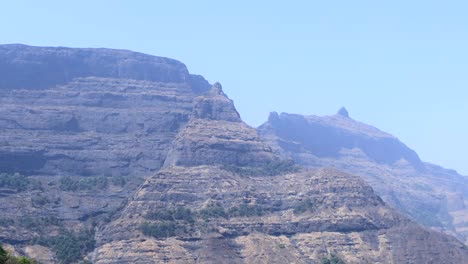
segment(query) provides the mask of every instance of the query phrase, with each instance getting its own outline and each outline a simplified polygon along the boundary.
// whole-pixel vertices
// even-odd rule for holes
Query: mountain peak
[[[232,100],[223,92],[222,87],[220,83],[216,82],[211,88],[207,94],[200,96],[196,98],[193,110],[193,115],[195,118],[217,120],[223,120],[233,122],[241,122],[240,116],[236,109]]]
[[[345,107],[342,107],[338,110],[337,115],[343,116],[341,117],[349,118],[349,113]]]
[[[219,82],[215,82],[217,83],[214,83],[209,92],[210,94],[217,95],[221,95],[226,96],[223,91],[222,86]]]

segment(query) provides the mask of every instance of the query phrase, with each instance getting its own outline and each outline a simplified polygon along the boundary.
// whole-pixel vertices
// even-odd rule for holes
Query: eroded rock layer
[[[170,152],[171,160],[163,169],[146,180],[119,215],[108,225],[98,231],[97,238],[98,247],[91,256],[94,263],[311,263],[318,263],[331,256],[350,263],[454,263],[468,260],[468,248],[452,237],[424,229],[389,207],[373,192],[372,188],[357,177],[333,169],[303,170],[295,168],[276,167],[276,172],[244,169],[263,167],[278,161],[278,157],[256,137],[253,130],[237,120],[223,120],[194,114],[188,124],[179,134]],[[208,109],[220,99],[212,93],[194,101],[203,100]],[[240,152],[249,159],[230,158]]]

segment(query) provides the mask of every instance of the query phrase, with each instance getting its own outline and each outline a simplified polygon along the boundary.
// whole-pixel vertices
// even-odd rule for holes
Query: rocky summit
[[[207,263],[462,263],[468,262],[468,247],[452,236],[422,226],[386,204],[361,177],[320,165],[305,169],[299,165],[309,165],[298,150],[310,146],[318,160],[338,161],[353,141],[361,149],[369,165],[394,166],[404,160],[417,171],[423,171],[428,165],[420,161],[416,154],[393,137],[370,127],[358,126],[345,111],[320,123],[320,135],[346,135],[342,141],[300,142],[305,136],[289,140],[285,126],[280,137],[275,128],[283,123],[284,115],[272,114],[269,123],[257,130],[245,124],[219,83],[211,85],[200,76],[190,74],[183,64],[174,60],[121,50],[94,49],[46,48],[4,44],[0,49],[2,77],[0,103],[0,240],[8,251],[34,258],[43,263]],[[296,131],[310,132],[307,122],[297,117],[291,126],[297,121],[303,125]],[[389,157],[384,155],[387,146],[396,144]],[[355,139],[364,134],[371,135],[376,138]],[[353,132],[342,133],[348,127]]]
[[[423,225],[457,236],[462,241],[467,243],[468,233],[466,227],[468,223],[468,211],[465,205],[468,200],[468,178],[460,175],[455,171],[446,169],[439,166],[421,161],[417,154],[395,137],[376,128],[350,118],[346,109],[342,107],[336,115],[319,117],[282,113],[283,114],[271,113],[268,121],[259,127],[258,131],[264,140],[269,142],[275,152],[286,158],[292,158],[303,166],[315,168],[324,167],[332,167],[350,173],[362,176],[365,181],[370,184],[386,203],[406,214]]]

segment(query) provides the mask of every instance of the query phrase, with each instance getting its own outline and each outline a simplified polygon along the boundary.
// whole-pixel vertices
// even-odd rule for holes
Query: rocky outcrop
[[[423,229],[385,206],[372,190],[357,178],[332,170],[321,170],[273,176],[242,176],[212,166],[168,167],[148,180],[124,209],[122,215],[98,234],[98,245],[93,260],[97,263],[156,263],[165,261],[171,263],[283,263],[280,261],[294,261],[298,263],[318,263],[330,253],[336,253],[348,263],[454,263],[466,261],[468,257],[466,249],[456,239]],[[144,223],[156,226],[166,222],[148,217],[151,213],[164,211],[178,208],[191,208],[194,222],[175,221],[175,234],[165,238],[146,235],[141,231]],[[213,204],[227,213],[243,206],[256,212],[242,215],[203,217],[204,210],[209,210]],[[312,201],[303,212],[297,209]],[[446,255],[452,249],[456,254]],[[403,237],[398,234],[412,234]]]
[[[127,51],[100,49],[43,48],[19,45],[2,45],[0,49],[0,69],[5,76],[0,82],[0,171],[14,173],[52,175],[144,175],[161,167],[165,159],[167,150],[178,131],[187,122],[192,111],[192,100],[200,93],[206,92],[210,86],[202,77],[190,75],[183,64],[174,60]]]
[[[0,239],[2,243],[11,245],[20,254],[26,254],[51,263],[79,263],[83,258],[94,263],[317,263],[328,257],[340,258],[349,263],[463,263],[468,260],[468,249],[454,238],[421,227],[387,206],[361,178],[331,169],[304,170],[277,154],[278,145],[268,146],[254,129],[243,123],[231,100],[225,95],[219,83],[211,87],[202,77],[190,75],[183,64],[173,60],[125,51],[100,49],[41,48],[18,45],[0,46],[0,70],[7,73],[0,84]],[[460,208],[459,196],[452,196],[451,208]],[[340,115],[342,124],[347,126],[351,118]],[[272,115],[271,119],[280,120],[282,116]],[[14,175],[16,171],[29,176]]]
[[[342,108],[337,115],[323,117],[313,116],[305,116],[283,113],[279,115],[275,113],[270,114],[268,122],[258,128],[260,133],[266,137],[271,131],[280,138],[286,138],[282,142],[281,140],[276,144],[281,144],[280,148],[293,151],[297,148],[302,148],[306,149],[314,155],[318,157],[329,158],[339,158],[341,149],[359,149],[372,161],[380,164],[391,165],[402,160],[410,163],[416,168],[420,168],[422,164],[418,156],[414,151],[410,149],[396,138],[375,128],[356,121],[350,118],[347,110]]]
[[[81,49],[38,47],[19,45],[0,45],[0,67],[2,74],[0,82],[0,173],[14,174],[18,172],[30,177],[9,181],[24,187],[17,189],[12,186],[0,187],[0,241],[13,244],[25,255],[29,249],[31,240],[40,238],[59,235],[65,227],[74,232],[105,223],[109,217],[116,213],[141,183],[143,178],[162,167],[173,140],[190,118],[194,98],[210,89],[210,85],[203,77],[190,74],[184,64],[174,60],[127,51],[104,49]]]
[[[223,92],[220,84],[215,84],[207,94],[198,97],[194,100],[194,104],[192,118],[178,135],[175,140],[165,162],[165,166],[182,165],[190,166],[197,165],[218,165],[233,164],[239,166],[254,166],[274,159],[271,149],[268,146],[261,142],[255,130],[241,121],[239,115],[232,102]]]
[[[324,166],[331,167],[362,176],[388,204],[412,217],[420,223],[458,236],[464,242],[468,233],[465,228],[467,221],[465,205],[468,194],[468,178],[458,175],[455,171],[449,170],[420,161],[416,153],[403,144],[396,138],[371,126],[361,123],[350,118],[346,111],[340,110],[338,114],[333,116],[304,116],[284,113],[280,115],[272,113],[267,122],[258,128],[259,134],[280,154],[284,157],[292,158],[302,165],[315,168]]]
[[[36,47],[18,44],[0,45],[0,71],[2,75],[0,82],[0,90],[23,89],[48,89],[55,86],[65,84],[76,78],[93,76],[98,77],[139,80],[168,83],[190,83],[195,91],[202,91],[206,89],[206,82],[201,76],[190,75],[185,65],[178,61],[172,59],[154,56],[125,50],[57,47]]]
[[[254,173],[244,174],[242,169],[236,170],[231,168],[262,167],[280,159],[269,148],[265,148],[252,129],[237,120],[229,121],[214,117],[224,116],[228,119],[233,115],[224,113],[226,108],[222,106],[220,115],[216,114],[201,115],[194,113],[187,125],[179,134],[166,161],[170,160],[161,171],[148,178],[122,211],[110,224],[98,231],[97,238],[98,247],[91,256],[94,263],[257,263],[318,263],[332,253],[348,263],[452,263],[468,261],[468,249],[454,238],[424,229],[385,205],[372,189],[357,177],[332,169],[279,171],[275,174]],[[209,94],[196,100],[194,111],[198,111],[197,102],[203,101],[207,110],[220,103],[216,85]],[[412,234],[402,238],[397,233]],[[452,248],[455,254],[447,254]]]

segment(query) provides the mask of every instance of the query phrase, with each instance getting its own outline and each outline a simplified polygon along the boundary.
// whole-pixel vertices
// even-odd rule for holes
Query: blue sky
[[[465,153],[468,148],[468,89],[468,1],[439,1],[374,1],[229,1],[111,1],[34,1],[2,1],[0,8],[0,43],[22,43],[31,45],[123,48],[177,59],[185,63],[191,72],[201,74],[211,82],[220,81],[226,93],[233,99],[244,120],[255,127],[266,120],[270,111],[324,115],[333,114],[342,106],[346,106],[353,118],[373,125],[395,135],[419,153],[422,159],[455,169],[468,176],[468,159]]]

